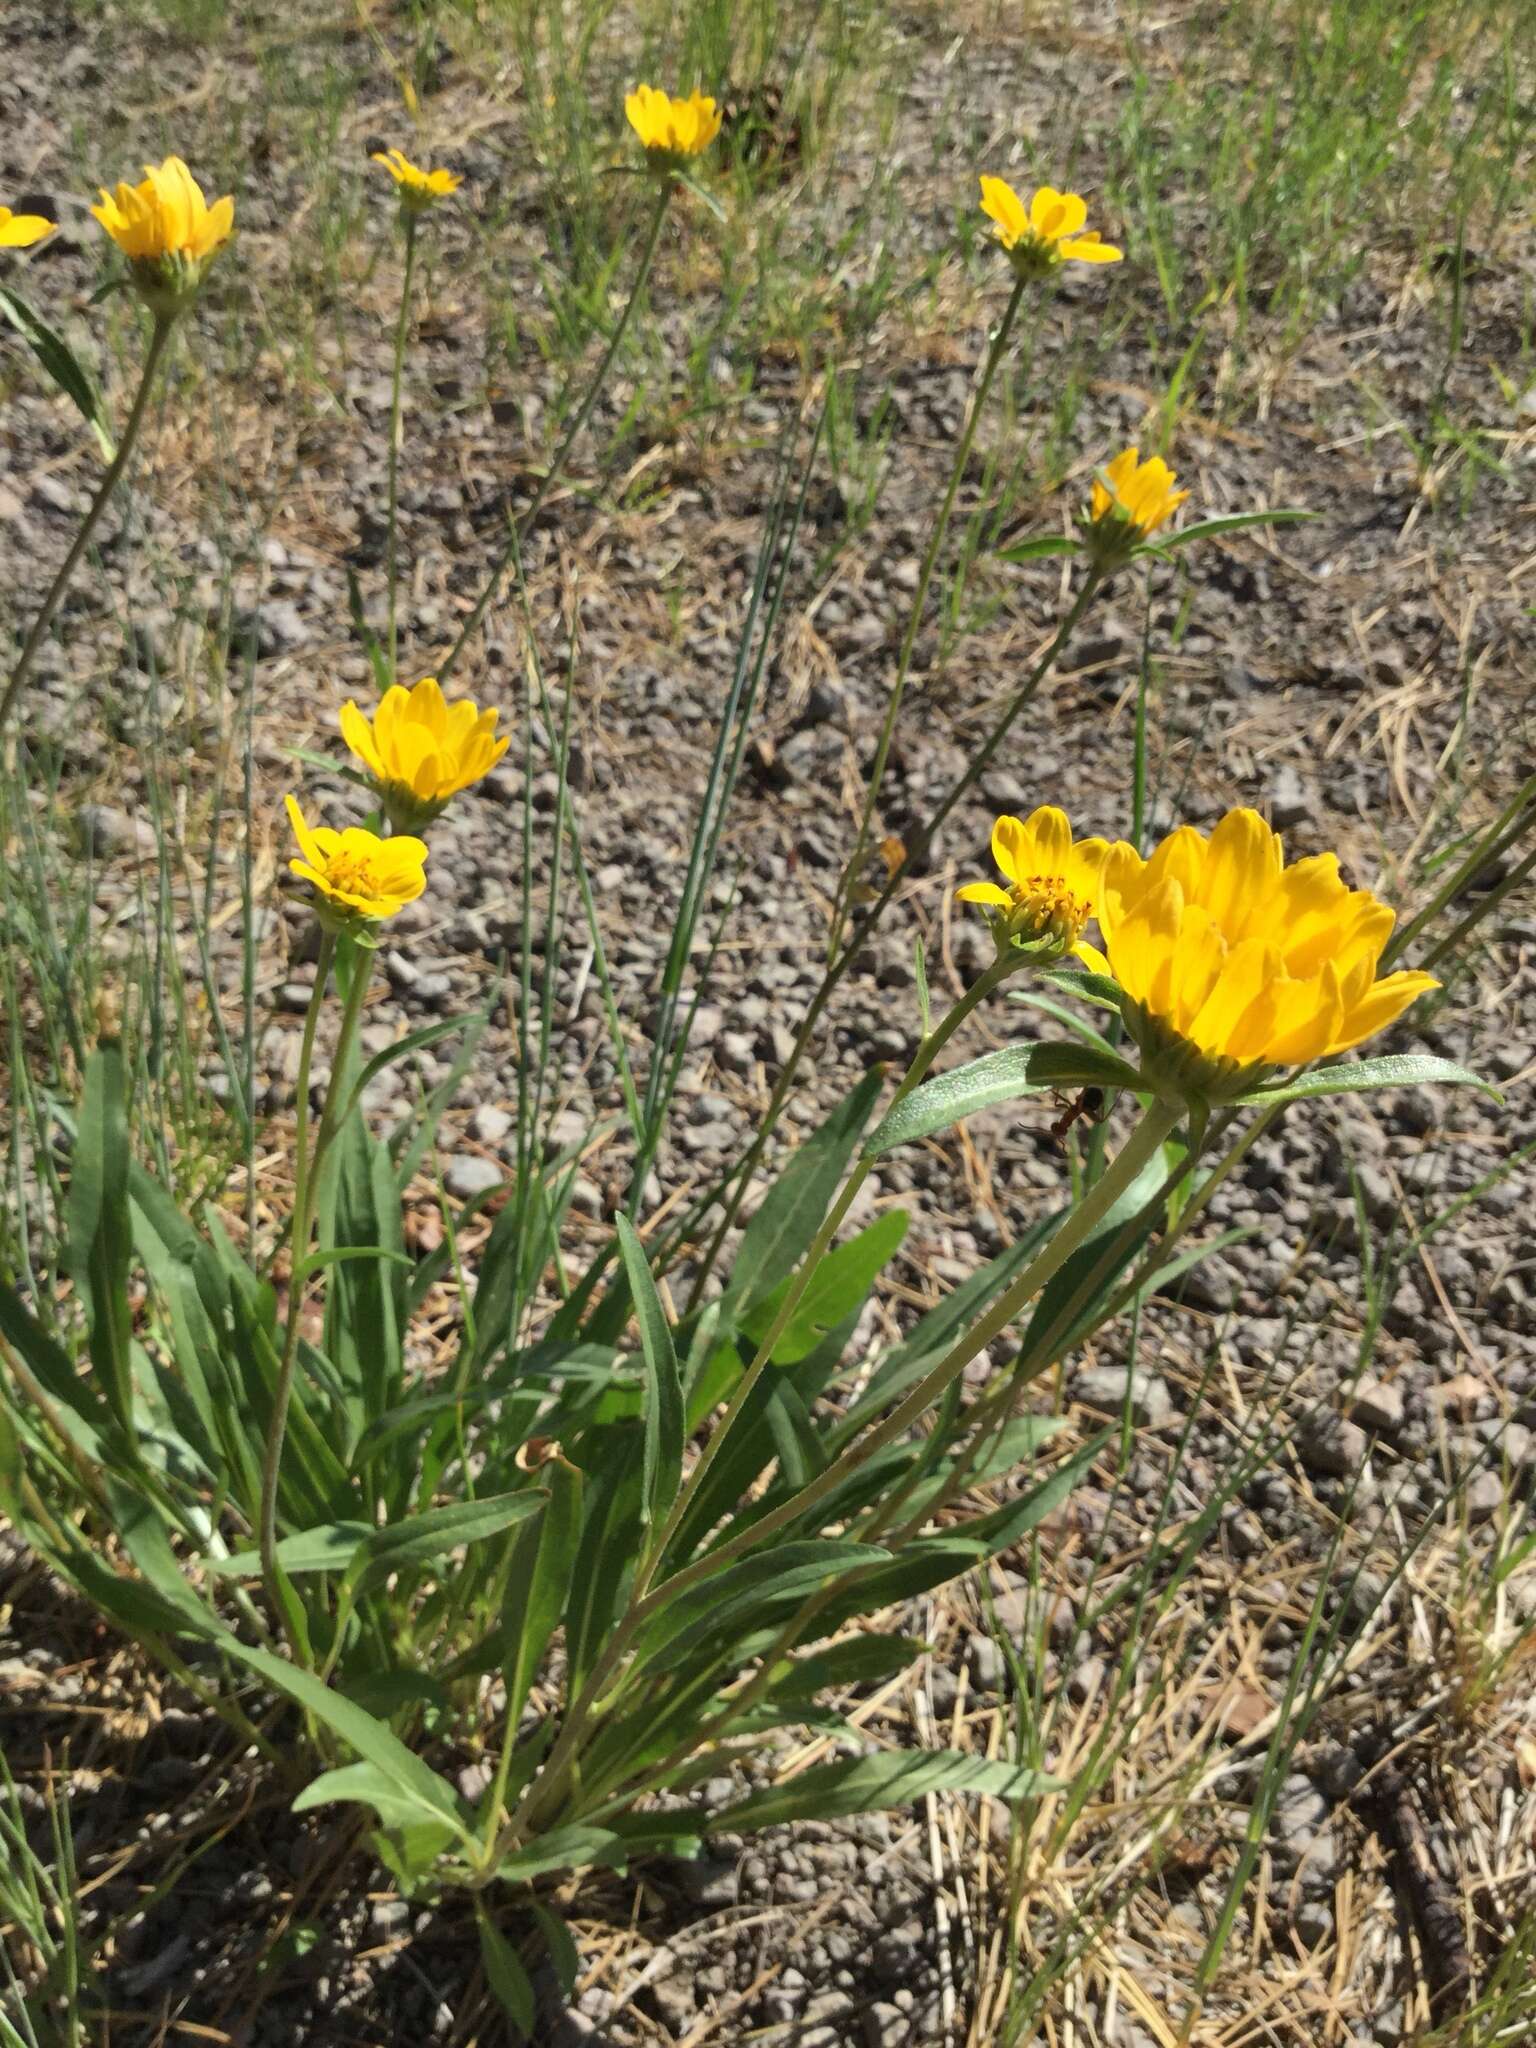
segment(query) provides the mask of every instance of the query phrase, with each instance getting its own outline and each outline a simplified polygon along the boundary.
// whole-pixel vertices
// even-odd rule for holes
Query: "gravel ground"
[[[1480,1969],[1532,1878],[1536,1711],[1528,1697],[1481,1699],[1467,1681],[1479,1650],[1536,1624],[1527,1571],[1488,1593],[1489,1566],[1536,1478],[1536,1308],[1527,1163],[1466,1206],[1384,1288],[1368,1331],[1360,1250],[1417,1225],[1536,1140],[1536,908],[1507,902],[1486,946],[1395,1040],[1467,1060],[1505,1091],[1504,1104],[1421,1089],[1291,1113],[1216,1197],[1210,1229],[1245,1232],[1147,1315],[1129,1380],[1123,1336],[1105,1338],[1047,1395],[1079,1426],[1134,1424],[1032,1560],[1005,1559],[988,1589],[951,1588],[907,1619],[934,1647],[912,1678],[857,1707],[872,1739],[1005,1746],[1034,1685],[1059,1702],[1047,1726],[1052,1767],[1082,1767],[1124,1703],[1110,1707],[1131,1620],[1104,1590],[1131,1578],[1165,1495],[1180,1527],[1246,1453],[1252,1461],[1197,1568],[1141,1653],[1157,1708],[1134,1752],[1060,1840],[1043,1823],[1010,1847],[1005,1815],[945,1805],[863,1822],[775,1831],[699,1864],[584,1885],[570,1903],[584,1981],[570,2009],[542,2022],[550,2043],[795,2041],[802,2048],[1001,2038],[993,2030],[1010,1928],[1024,1979],[1051,1950],[1069,1889],[1103,1884],[1126,1908],[1104,1947],[1069,1972],[1077,2039],[1142,2048],[1170,2039],[1247,1825],[1274,1719],[1322,1573],[1326,1612],[1355,1602],[1361,1626],[1347,1670],[1326,1688],[1264,1830],[1260,1864],[1195,2039],[1392,2045],[1415,2037],[1435,1983],[1435,1944],[1413,1930],[1393,1848],[1402,1810],[1415,1814]],[[1064,802],[1080,830],[1124,832],[1138,667],[1145,637],[1158,663],[1151,739],[1156,825],[1263,807],[1295,853],[1336,846],[1354,878],[1393,893],[1446,827],[1490,816],[1532,765],[1529,480],[1535,429],[1516,420],[1465,504],[1421,484],[1403,440],[1376,437],[1378,406],[1421,426],[1443,354],[1438,310],[1394,275],[1389,251],[1365,266],[1335,318],[1294,345],[1260,330],[1245,354],[1246,403],[1197,389],[1177,436],[1195,507],[1306,505],[1316,519],[1269,538],[1242,536],[1120,580],[1092,616],[1003,761],[948,827],[835,1003],[787,1121],[809,1127],[872,1061],[902,1061],[917,1033],[913,934],[922,932],[936,985],[950,994],[984,963],[989,942],[951,901],[998,811]],[[33,742],[57,765],[105,951],[154,858],[146,776],[173,772],[194,795],[239,732],[233,686],[253,658],[257,776],[273,800],[298,774],[334,820],[357,791],[292,764],[293,748],[340,759],[335,713],[371,686],[348,621],[347,574],[377,603],[390,318],[398,283],[374,192],[347,308],[301,362],[282,344],[295,261],[282,224],[303,211],[297,114],[273,109],[240,199],[241,234],[151,436],[148,474],[103,544],[105,579],[71,598],[61,645],[44,658],[26,712]],[[0,1734],[35,1806],[43,1746],[68,1745],[90,1917],[127,1912],[169,1865],[191,1859],[165,1900],[147,1905],[113,1941],[113,2040],[489,2040],[470,1925],[372,1891],[346,1836],[289,1815],[230,1765],[222,1731],[165,1691],[14,1556],[0,1603]],[[670,1199],[708,1183],[755,1128],[817,980],[832,892],[930,519],[1001,282],[950,264],[931,332],[892,311],[871,340],[867,385],[885,394],[890,438],[878,512],[845,532],[846,474],[812,498],[715,902],[729,911],[656,1185]],[[645,488],[595,478],[632,393],[621,374],[526,554],[530,606],[546,661],[575,694],[575,794],[618,996],[638,1048],[668,940],[713,732],[754,568],[775,444],[802,386],[768,360],[731,429],[631,444]],[[526,366],[521,423],[489,391],[482,224],[494,206],[512,287],[537,303],[534,171],[517,167],[515,108],[445,56],[432,104],[468,195],[432,228],[437,244],[411,359],[402,670],[427,672],[469,606],[511,507],[525,501],[559,379]],[[894,1283],[868,1327],[894,1329],[1016,1236],[1064,1172],[1053,1112],[993,1113],[881,1166],[869,1208],[912,1212]],[[518,933],[517,840],[524,779],[506,765],[432,831],[431,887],[393,926],[368,1017],[373,1043],[480,1001],[495,960]],[[951,647],[921,636],[881,829],[912,829],[932,807],[1044,640],[1062,588],[1050,565],[978,572],[979,626]],[[0,191],[48,190],[66,229],[28,274],[50,303],[85,295],[97,275],[78,146],[50,113],[61,75],[87,107],[106,94],[90,37],[21,6],[0,30],[11,74],[1,87]],[[23,380],[0,418],[0,533],[38,571],[63,554],[93,475],[71,420]],[[265,922],[261,981],[264,1106],[278,1181],[310,966],[302,918],[281,906]],[[444,1133],[444,1183],[467,1199],[507,1164],[515,1039],[495,1019]],[[593,977],[574,942],[562,963],[558,1134],[583,1139],[617,1100]],[[1534,281],[1529,250],[1487,252],[1448,395],[1475,415]],[[1133,326],[1099,365],[1079,427],[1082,461],[1142,434],[1163,385]],[[1056,105],[1061,47],[966,48],[966,88],[1001,136]],[[173,41],[151,52],[192,161],[248,78],[236,51],[200,100],[197,57]],[[709,284],[713,229],[695,210],[674,227],[663,258],[660,327],[679,360]],[[1037,336],[1033,389],[1013,433],[1033,431],[1103,287],[1066,285]],[[604,1243],[627,1166],[621,1142],[587,1142],[571,1223],[572,1260]],[[972,167],[964,151],[907,176],[906,220],[925,250],[943,253]],[[515,703],[524,659],[515,613],[503,606],[459,677],[482,698]],[[938,39],[913,65],[904,119],[934,115],[957,89]],[[396,126],[386,80],[347,104],[336,149]],[[104,168],[137,161],[161,131],[103,113]],[[1382,1731],[1403,1734],[1401,1811],[1379,1794]],[[250,850],[269,881],[287,854],[275,802]],[[962,1050],[1037,1027],[995,1002]],[[831,203],[851,209],[868,170],[850,142]],[[372,1105],[381,1124],[403,1107],[404,1069]],[[991,488],[980,457],[963,487],[967,508]]]

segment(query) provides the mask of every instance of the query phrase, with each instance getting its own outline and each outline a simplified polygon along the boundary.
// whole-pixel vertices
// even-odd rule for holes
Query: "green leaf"
[[[416,1052],[424,1049],[465,1028],[471,1019],[452,1015],[416,1029],[374,1055],[361,1070],[353,1084],[348,1104],[349,1111],[357,1102],[369,1085],[392,1066]]]
[[[770,1356],[776,1365],[794,1365],[807,1357],[830,1332],[862,1306],[876,1278],[902,1244],[910,1219],[904,1210],[890,1210],[848,1242],[827,1253],[818,1264]],[[755,1345],[765,1337],[793,1280],[793,1274],[741,1321],[741,1333]]]
[[[1040,971],[1034,978],[1067,995],[1119,1014],[1121,1010],[1121,992],[1119,986],[1112,978],[1078,967],[1059,967]]]
[[[111,462],[115,452],[114,438],[104,401],[92,375],[65,339],[42,318],[31,305],[8,287],[0,284],[0,312],[20,334],[50,378],[75,405],[96,438],[104,460]]]
[[[88,1060],[70,1170],[66,1266],[88,1306],[90,1355],[108,1404],[125,1432],[134,1432],[131,1318],[127,1291],[133,1233],[127,1191],[130,1152],[122,1052],[117,1042],[104,1042]]]
[[[538,1924],[563,1994],[568,1999],[572,1996],[580,1971],[580,1956],[575,1942],[565,1922],[558,1914],[534,1901],[531,1909]]]
[[[1183,528],[1159,541],[1145,544],[1134,550],[1137,556],[1165,557],[1195,541],[1227,532],[1258,526],[1292,524],[1311,520],[1320,515],[1301,508],[1275,508],[1206,519]]]
[[[1003,1048],[928,1081],[895,1106],[872,1134],[865,1151],[871,1158],[947,1127],[983,1109],[1051,1089],[1073,1089],[1088,1086],[1132,1088],[1140,1081],[1137,1071],[1124,1060],[1084,1044],[1029,1044]]]
[[[742,1311],[750,1311],[794,1269],[824,1219],[884,1082],[878,1067],[868,1072],[825,1122],[794,1153],[746,1227],[727,1289],[727,1299]]]
[[[551,1872],[600,1865],[624,1868],[629,1854],[628,1845],[609,1828],[581,1822],[549,1832],[508,1856],[498,1867],[497,1875],[507,1882],[526,1883]]]
[[[1435,1055],[1390,1055],[1313,1070],[1289,1082],[1255,1089],[1235,1099],[1244,1105],[1267,1106],[1316,1097],[1376,1089],[1429,1085],[1472,1086],[1499,1104],[1505,1100],[1501,1092],[1469,1070]]]
[[[1081,541],[1074,535],[1040,535],[1039,536],[998,551],[995,559],[1007,563],[1020,563],[1039,558],[1081,552]]]
[[[290,1576],[317,1571],[343,1571],[356,1554],[359,1546],[375,1533],[369,1524],[357,1521],[339,1521],[292,1533],[276,1545],[276,1559]],[[245,1550],[221,1559],[207,1559],[204,1568],[213,1575],[243,1578],[260,1578],[263,1564],[258,1550]]]
[[[221,1630],[217,1638],[225,1653],[237,1659],[339,1734],[387,1783],[394,1812],[409,1816],[410,1824],[438,1823],[447,1827],[459,1842],[471,1841],[452,1787],[384,1725],[347,1697],[288,1661]]]
[[[919,1639],[861,1632],[842,1641],[791,1660],[776,1675],[769,1691],[779,1700],[806,1698],[837,1687],[882,1683],[906,1669],[926,1647]]]
[[[371,1762],[359,1762],[326,1771],[304,1788],[292,1802],[292,1811],[303,1812],[331,1803],[355,1802],[373,1807],[384,1827],[402,1831],[413,1830],[425,1825],[436,1843],[435,1855],[456,1839],[454,1831],[446,1822],[434,1821],[423,1824],[419,1803],[401,1789],[396,1780]]]
[[[518,1535],[496,1638],[507,1698],[505,1716],[507,1727],[516,1728],[537,1670],[564,1609],[581,1530],[583,1478],[579,1470],[557,1457],[540,1474],[549,1491],[542,1514]]]
[[[346,1572],[348,1588],[360,1592],[396,1572],[431,1562],[458,1548],[496,1536],[542,1507],[547,1497],[542,1490],[527,1488],[477,1500],[455,1502],[409,1516],[398,1523],[370,1532],[360,1544]]]
[[[643,1454],[644,1465],[643,1516],[647,1524],[664,1517],[676,1495],[681,1476],[684,1440],[684,1411],[681,1378],[672,1334],[641,1242],[628,1218],[621,1214],[616,1218],[620,1251],[636,1313],[646,1372]]]
[[[641,1630],[635,1645],[635,1668],[670,1669],[696,1642],[728,1640],[732,1629],[743,1635],[752,1633],[844,1573],[889,1564],[892,1554],[876,1546],[847,1539],[818,1539],[778,1543],[731,1564],[668,1602]]]
[[[523,2038],[531,2038],[536,2020],[536,2009],[533,1987],[527,1971],[516,1951],[494,1926],[483,1907],[476,1908],[482,1961],[488,1983],[512,2025]]]
[[[805,1819],[825,1820],[913,1804],[932,1793],[955,1792],[990,1796],[1013,1803],[1065,1788],[1064,1782],[1001,1760],[991,1761],[962,1751],[894,1752],[865,1758],[847,1759],[808,1770],[786,1784],[755,1793],[710,1817],[705,1823],[706,1833],[739,1832]]]

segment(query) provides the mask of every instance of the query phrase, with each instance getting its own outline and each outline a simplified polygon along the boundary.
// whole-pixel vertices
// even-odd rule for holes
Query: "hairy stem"
[[[470,615],[437,671],[440,681],[446,681],[456,667],[469,640],[479,628],[527,534],[563,468],[572,447],[585,426],[616,357],[653,265],[672,189],[670,179],[660,183],[649,227],[631,290],[588,389],[528,507],[513,524],[507,540]]]
[[[841,953],[828,967],[806,1013],[772,1093],[762,1121],[723,1200],[722,1215],[693,1282],[688,1305],[690,1313],[698,1305],[707,1278],[734,1223],[742,1196],[770,1140],[809,1043],[831,996],[919,860],[924,857],[944,821],[990,763],[1066,645],[1104,579],[1101,571],[1091,567],[1073,604],[1045,650],[994,725],[985,742],[907,847],[902,861],[879,896],[858,921]]]
[[[390,682],[397,680],[398,506],[398,467],[401,442],[403,369],[408,334],[418,221],[415,209],[408,207],[403,210],[405,249],[400,305],[394,347],[388,463],[387,549],[386,553],[388,596],[388,661]]]
[[[867,849],[872,821],[933,576],[980,421],[1021,304],[1027,281],[1022,275],[1016,281],[992,341],[957,447],[944,497],[941,502],[922,561],[868,781],[853,853],[841,877],[829,937],[828,959],[837,954],[849,896],[861,870]]]
[[[71,546],[44,599],[0,701],[0,733],[6,727],[15,699],[33,666],[40,647],[76,569],[125,470],[139,438],[155,379],[171,332],[174,316],[157,315],[143,362],[138,388],[117,449]]]

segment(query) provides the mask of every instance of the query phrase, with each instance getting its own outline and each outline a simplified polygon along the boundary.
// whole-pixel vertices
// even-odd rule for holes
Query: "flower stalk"
[[[305,1017],[298,1070],[295,1121],[295,1196],[290,1232],[290,1298],[282,1352],[264,1453],[259,1520],[259,1547],[263,1579],[275,1613],[282,1617],[297,1652],[298,1648],[276,1556],[277,1496],[282,1453],[296,1367],[301,1320],[308,1290],[308,1260],[322,1166],[337,1126],[339,1107],[347,1101],[346,1072],[371,977],[371,951],[363,946],[352,949],[351,971],[329,1084],[311,1154],[309,1142],[310,1112],[310,1077],[319,1016],[325,1001],[337,948],[337,934],[323,924],[314,987]]]
[[[387,521],[386,566],[388,593],[388,671],[391,682],[397,673],[398,553],[398,474],[402,427],[402,394],[404,362],[409,328],[419,208],[402,205],[401,218],[404,241],[404,257],[400,304],[394,344],[387,477]]]
[[[571,1708],[545,1766],[496,1841],[493,1863],[548,1815],[562,1792],[586,1726],[607,1705],[609,1686],[639,1628],[659,1606],[693,1587],[745,1552],[767,1542],[822,1501],[921,1416],[1063,1266],[1152,1159],[1180,1120],[1180,1109],[1154,1099],[1103,1174],[1011,1286],[879,1424],[852,1443],[817,1476],[790,1499],[633,1601],[609,1640],[580,1697]]]
[[[626,334],[653,267],[673,187],[671,178],[658,179],[651,218],[630,292],[588,388],[528,506],[512,524],[505,545],[495,561],[480,596],[452,646],[436,668],[440,682],[449,680],[469,641],[478,630],[526,536],[560,474],[572,448],[589,419]]]
[[[853,852],[840,880],[829,936],[828,960],[836,956],[850,898],[867,853],[872,822],[938,557],[948,530],[957,494],[996,374],[1013,331],[1030,277],[1019,273],[991,343],[958,443],[948,482],[925,549],[868,780]]]
[[[1105,578],[1091,566],[1073,603],[1050,642],[976,753],[920,830],[906,845],[905,854],[878,896],[857,921],[844,946],[828,966],[802,1020],[763,1117],[722,1204],[722,1215],[696,1275],[688,1306],[690,1314],[698,1305],[705,1283],[734,1224],[743,1194],[765,1151],[826,1005],[869,937],[954,808],[985,771],[1060,656]]]
[[[16,699],[31,670],[50,625],[111,498],[127,468],[142,430],[152,390],[174,325],[175,313],[157,310],[140,375],[139,384],[117,448],[71,546],[46,595],[26,639],[0,702],[0,735],[4,732]]]

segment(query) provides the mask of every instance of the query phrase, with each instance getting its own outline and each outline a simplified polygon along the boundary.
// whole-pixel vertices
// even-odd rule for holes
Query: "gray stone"
[[[127,854],[153,855],[158,850],[154,827],[146,819],[136,818],[116,807],[94,803],[81,806],[75,820],[78,841],[82,852],[95,859],[108,859]]]
[[[1405,1399],[1399,1383],[1373,1379],[1362,1383],[1351,1406],[1351,1418],[1364,1429],[1375,1432],[1392,1433],[1399,1429],[1404,1419]]]
[[[457,1200],[467,1201],[500,1185],[504,1177],[502,1168],[494,1161],[472,1154],[460,1154],[450,1160],[443,1176],[446,1191]]]
[[[1110,1414],[1117,1414],[1125,1407],[1128,1397],[1132,1420],[1138,1427],[1158,1429],[1172,1418],[1173,1407],[1166,1383],[1162,1378],[1138,1368],[1104,1365],[1084,1369],[1077,1374],[1074,1384],[1075,1397],[1084,1404]]]
[[[1358,1472],[1368,1453],[1369,1440],[1363,1428],[1335,1414],[1324,1412],[1309,1417],[1297,1434],[1297,1448],[1303,1464],[1313,1473],[1333,1477],[1349,1477]]]
[[[470,1134],[476,1142],[492,1147],[500,1145],[513,1131],[515,1119],[507,1110],[490,1105],[480,1105],[472,1114],[469,1125]]]

